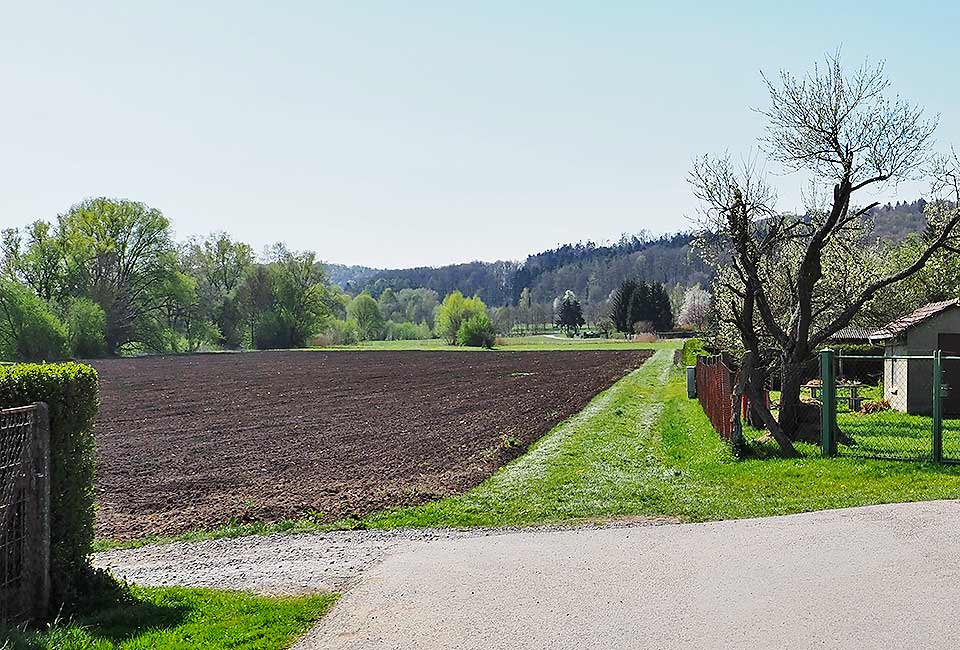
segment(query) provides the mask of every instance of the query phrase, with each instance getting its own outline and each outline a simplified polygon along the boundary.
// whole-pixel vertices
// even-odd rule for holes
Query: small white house
[[[925,305],[911,313],[897,319],[872,333],[869,337],[870,343],[884,346],[884,398],[890,402],[892,408],[913,414],[930,414],[932,410],[933,370],[932,359],[898,358],[917,356],[931,356],[938,348],[946,356],[960,356],[960,308],[957,298]],[[960,413],[960,361],[947,361],[943,363],[943,381],[949,388],[943,402],[944,412],[952,414]]]

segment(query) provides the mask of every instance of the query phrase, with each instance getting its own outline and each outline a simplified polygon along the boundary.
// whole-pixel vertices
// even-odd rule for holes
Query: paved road
[[[284,593],[326,589],[347,590],[330,615],[296,647],[302,649],[565,649],[778,648],[927,649],[960,647],[960,502],[944,501],[831,511],[774,518],[707,523],[503,532],[374,531],[219,540],[99,554],[96,561],[134,581],[152,584],[185,584]]]
[[[958,648],[960,637],[960,502],[938,502],[853,509],[755,520],[606,529],[525,533],[418,541],[397,546],[352,589],[299,648],[351,649],[360,648],[595,649],[644,648],[853,648]]]

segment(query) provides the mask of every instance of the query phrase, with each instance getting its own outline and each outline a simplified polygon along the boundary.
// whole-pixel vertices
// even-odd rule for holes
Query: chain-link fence
[[[821,401],[824,415],[823,426],[833,434],[825,437],[824,450],[828,455],[834,451],[841,455],[888,459],[939,461],[960,461],[960,357],[945,356],[939,351],[867,357],[858,355],[857,361],[873,360],[882,365],[882,373],[876,383],[845,377],[842,372],[845,358],[829,350],[821,353],[821,379],[806,386],[810,389],[810,398]]]
[[[0,624],[8,625],[43,617],[46,613],[50,588],[49,562],[49,433],[46,407],[43,403],[19,408],[0,410]]]

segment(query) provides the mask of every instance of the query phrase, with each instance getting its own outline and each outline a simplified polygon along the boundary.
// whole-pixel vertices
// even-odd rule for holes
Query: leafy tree
[[[466,298],[458,291],[454,291],[445,297],[437,313],[436,322],[437,333],[448,340],[452,344],[456,343],[460,327],[464,321],[472,317],[482,315],[486,316],[486,308],[482,300],[477,296]]]
[[[197,284],[196,290],[200,311],[199,316],[213,323],[219,332],[218,342],[228,348],[238,348],[242,344],[241,313],[237,298],[237,294],[242,283],[253,267],[254,260],[252,248],[246,243],[235,241],[225,232],[214,233],[202,241],[191,240],[181,250],[181,263],[185,272],[195,279]]]
[[[314,252],[305,252],[297,253],[287,250],[285,246],[279,244],[274,247],[274,260],[271,265],[273,277],[273,304],[274,316],[271,320],[278,324],[284,335],[284,341],[287,347],[305,347],[308,338],[320,330],[330,314],[328,305],[325,278],[322,267],[316,263]]]
[[[0,358],[17,361],[30,361],[53,360],[65,358],[69,352],[68,333],[66,328],[50,310],[45,302],[33,293],[29,287],[11,280],[0,280]]]
[[[397,295],[392,289],[388,288],[380,295],[378,303],[381,314],[385,320],[395,320],[399,316],[401,321],[404,317],[400,313],[401,309]]]
[[[11,229],[3,231],[2,250],[6,276],[25,284],[33,290],[35,294],[47,303],[63,299],[69,288],[69,276],[63,240],[47,221],[36,221],[25,229],[26,242],[17,230]]]
[[[377,301],[367,292],[363,292],[352,300],[348,308],[348,318],[356,323],[362,340],[377,340],[382,338],[385,322]]]
[[[496,331],[491,321],[485,312],[481,312],[470,316],[463,320],[458,328],[457,337],[457,343],[462,346],[492,348],[496,339]]]
[[[137,202],[106,198],[96,198],[84,201],[72,207],[59,221],[59,236],[62,240],[69,275],[76,284],[75,291],[100,305],[106,316],[106,346],[108,354],[115,354],[125,345],[140,341],[144,322],[162,308],[165,297],[157,289],[176,269],[176,259],[168,221],[160,211]]]
[[[572,291],[567,290],[560,302],[556,319],[556,325],[565,331],[568,336],[573,336],[585,323],[580,302]]]
[[[423,288],[401,289],[397,295],[399,311],[403,315],[402,319],[414,323],[426,323],[428,327],[433,328],[435,313],[439,303],[438,295],[434,290]]]
[[[106,322],[105,314],[100,306],[86,298],[77,298],[70,301],[66,310],[64,320],[68,333],[70,350],[75,357],[84,358],[94,358],[102,356],[106,353],[106,342],[105,338]]]

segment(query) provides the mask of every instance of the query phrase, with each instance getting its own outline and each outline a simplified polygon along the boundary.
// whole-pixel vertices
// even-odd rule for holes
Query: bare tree
[[[801,79],[783,71],[776,82],[766,78],[771,107],[760,112],[769,120],[762,150],[788,170],[805,172],[812,180],[808,213],[801,216],[777,214],[774,194],[763,180],[762,170],[753,161],[736,168],[727,156],[702,158],[694,164],[689,180],[703,207],[701,249],[718,269],[718,282],[729,298],[719,306],[724,322],[737,329],[750,370],[742,390],[756,396],[763,379],[777,368],[782,393],[778,421],[763,407],[762,419],[785,452],[793,452],[792,441],[815,437],[817,417],[799,400],[804,371],[814,360],[815,349],[852,321],[876,294],[917,272],[935,252],[950,245],[960,214],[948,201],[933,201],[928,207],[929,226],[924,247],[913,260],[891,273],[874,275],[874,270],[861,268],[857,279],[831,281],[852,268],[849,259],[856,256],[872,229],[869,213],[876,203],[855,207],[854,198],[868,188],[914,178],[930,159],[931,138],[937,122],[924,119],[922,110],[904,101],[885,97],[889,84],[881,65],[864,65],[847,76],[838,55],[826,57],[826,64]],[[944,160],[937,168],[938,188],[956,191],[955,166]],[[824,199],[819,188],[830,188]]]

